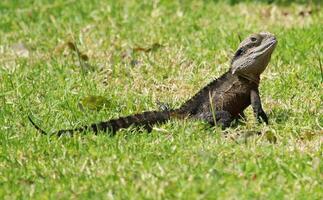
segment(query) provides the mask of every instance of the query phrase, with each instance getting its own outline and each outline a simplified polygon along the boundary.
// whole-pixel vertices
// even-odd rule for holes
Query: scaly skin
[[[198,119],[206,121],[211,125],[219,125],[225,128],[229,126],[234,119],[244,116],[243,111],[251,104],[255,116],[260,122],[263,121],[268,124],[268,118],[262,108],[258,87],[260,79],[260,75],[265,69],[270,61],[271,55],[275,48],[277,41],[274,35],[270,33],[258,33],[250,36],[241,42],[232,60],[230,69],[219,78],[211,82],[203,88],[195,95],[186,102],[178,109],[158,111],[150,111],[97,123],[73,129],[60,130],[53,134],[60,136],[66,134],[72,134],[76,132],[84,132],[91,129],[94,133],[103,132],[107,132],[114,135],[120,128],[127,128],[131,126],[142,126],[149,131],[154,124],[163,123],[172,118],[176,118],[180,119],[187,118]],[[48,134],[34,123],[30,117],[28,117],[33,126],[43,134]]]

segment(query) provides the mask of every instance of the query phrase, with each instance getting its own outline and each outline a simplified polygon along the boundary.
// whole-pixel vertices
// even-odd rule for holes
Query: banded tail
[[[53,134],[59,136],[70,133],[72,136],[74,132],[83,132],[88,130],[92,130],[96,135],[100,131],[105,132],[109,131],[113,136],[120,128],[127,128],[131,126],[142,126],[150,132],[153,125],[159,123],[163,123],[167,121],[172,117],[177,117],[177,114],[175,110],[166,110],[164,111],[147,111],[139,114],[131,115],[125,117],[121,117],[116,119],[112,119],[108,121],[96,123],[88,125],[73,129],[66,129],[57,131],[57,132]],[[48,135],[44,130],[34,123],[30,116],[27,117],[31,123],[39,132],[43,134]]]

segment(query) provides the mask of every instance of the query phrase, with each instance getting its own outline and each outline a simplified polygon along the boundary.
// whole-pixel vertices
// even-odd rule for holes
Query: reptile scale
[[[251,35],[241,42],[231,61],[230,69],[220,77],[212,81],[177,109],[172,109],[160,111],[148,111],[141,113],[109,120],[71,129],[59,130],[53,134],[60,136],[66,134],[72,134],[78,132],[85,132],[91,129],[94,133],[107,132],[113,135],[121,128],[127,128],[131,126],[139,126],[144,127],[150,132],[153,125],[156,124],[164,123],[173,118],[182,119],[188,118],[204,120],[211,125],[218,125],[224,128],[229,127],[232,121],[244,115],[243,112],[250,104],[252,106],[255,116],[260,122],[263,121],[268,124],[268,118],[262,107],[258,89],[260,80],[260,75],[266,68],[277,43],[276,37],[272,34],[267,32],[256,33]],[[34,127],[43,134],[48,134],[32,121],[31,117],[28,117]]]

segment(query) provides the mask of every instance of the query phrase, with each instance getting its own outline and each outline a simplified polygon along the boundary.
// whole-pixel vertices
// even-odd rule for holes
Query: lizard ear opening
[[[236,67],[234,67],[234,64],[239,58],[243,53],[244,51],[242,47],[240,48],[236,51],[234,56],[233,57],[232,61],[231,62],[231,66],[232,74],[234,74],[236,70]]]
[[[236,58],[242,55],[243,51],[243,49],[241,48],[237,50],[234,56],[234,58]]]

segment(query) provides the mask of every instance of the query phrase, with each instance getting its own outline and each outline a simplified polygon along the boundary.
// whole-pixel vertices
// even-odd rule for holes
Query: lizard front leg
[[[257,90],[251,90],[250,97],[251,102],[251,106],[252,106],[254,114],[258,121],[260,122],[264,121],[267,125],[268,123],[268,118],[262,107],[261,100],[260,101],[259,91]]]

